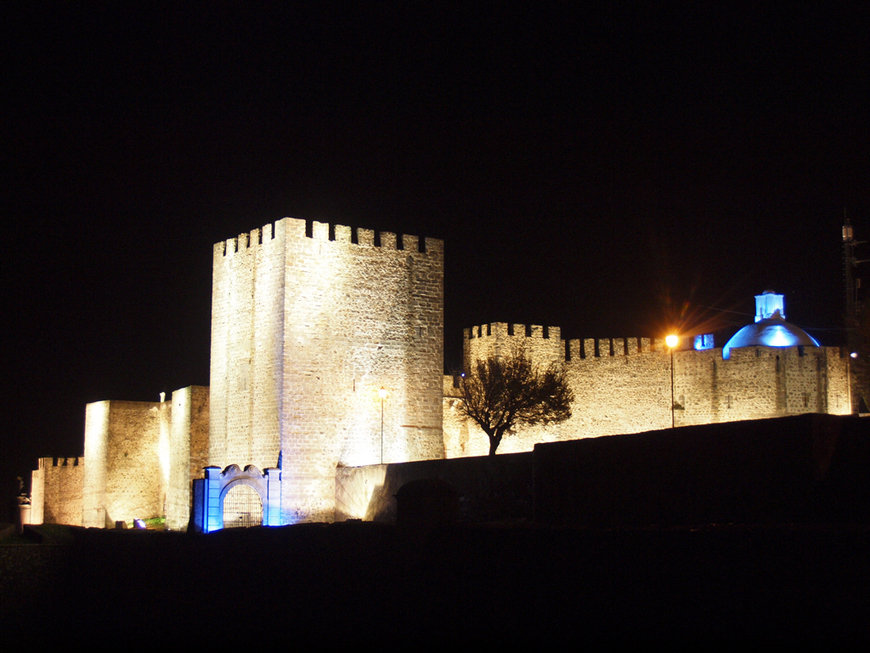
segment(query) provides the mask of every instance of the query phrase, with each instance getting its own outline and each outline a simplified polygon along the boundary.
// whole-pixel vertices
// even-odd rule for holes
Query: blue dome
[[[818,347],[819,343],[803,330],[785,321],[780,315],[778,310],[772,316],[758,321],[739,330],[726,344],[723,348],[723,358],[728,359],[732,348],[759,346],[774,347],[792,347],[800,345],[805,345]]]

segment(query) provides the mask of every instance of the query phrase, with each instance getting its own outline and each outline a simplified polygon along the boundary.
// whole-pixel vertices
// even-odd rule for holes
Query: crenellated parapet
[[[46,467],[76,467],[84,465],[84,456],[78,457],[48,457],[39,459],[39,468],[43,469]]]
[[[663,338],[635,338],[573,339],[566,341],[561,339],[560,327],[519,324],[512,324],[496,322],[464,329],[463,334],[464,359],[466,368],[471,361],[521,351],[540,364],[558,363],[562,364],[591,359],[605,359],[644,354],[666,352],[667,348]]]
[[[408,234],[397,234],[392,232],[352,227],[344,225],[290,218],[285,218],[214,244],[214,257],[231,257],[281,238],[306,238],[316,241],[326,241],[351,244],[366,248],[377,248],[387,251],[400,251],[418,253],[443,253],[443,240]]]
[[[668,351],[663,338],[640,338],[632,337],[630,338],[579,339],[572,339],[568,341],[567,350],[567,356],[569,360],[574,361],[579,360],[609,358]]]
[[[464,329],[463,338],[464,365],[467,370],[474,361],[495,357],[507,356],[523,353],[539,365],[562,364],[565,360],[565,344],[561,337],[560,328],[552,326],[546,327],[539,325],[511,324],[496,322]]]

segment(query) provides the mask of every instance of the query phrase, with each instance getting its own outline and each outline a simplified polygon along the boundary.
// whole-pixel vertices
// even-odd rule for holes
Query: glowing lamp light
[[[667,336],[666,336],[665,340],[668,347],[672,349],[676,347],[679,342],[679,336],[672,334]]]
[[[386,389],[383,387],[381,387],[378,392],[380,399],[383,400],[387,397],[388,393]]]

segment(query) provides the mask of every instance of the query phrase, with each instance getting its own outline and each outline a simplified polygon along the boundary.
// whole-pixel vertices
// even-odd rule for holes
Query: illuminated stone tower
[[[224,468],[231,464],[276,467],[282,461],[281,513],[283,523],[333,520],[335,466],[372,464],[384,462],[444,457],[442,434],[443,319],[443,241],[382,233],[377,246],[373,230],[357,230],[355,239],[350,227],[314,222],[307,234],[305,221],[287,218],[214,246],[213,275],[209,464]],[[386,389],[382,427],[380,388]]]

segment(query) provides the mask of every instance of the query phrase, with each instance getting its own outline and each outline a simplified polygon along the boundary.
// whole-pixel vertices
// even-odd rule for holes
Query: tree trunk
[[[500,430],[496,430],[492,433],[486,433],[489,437],[490,443],[489,456],[495,456],[498,447],[502,438],[503,432]]]

